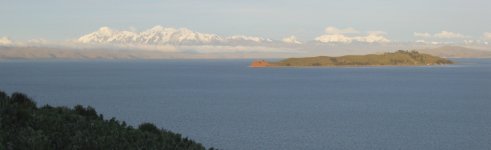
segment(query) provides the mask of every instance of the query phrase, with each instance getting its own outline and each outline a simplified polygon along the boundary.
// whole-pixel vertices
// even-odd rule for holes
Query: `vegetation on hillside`
[[[320,56],[316,57],[296,58],[290,58],[277,62],[273,62],[271,66],[370,66],[391,65],[410,66],[429,65],[448,64],[452,64],[453,62],[447,59],[434,56],[417,52],[418,51],[406,51],[400,50],[395,52],[389,53],[380,54],[358,55],[350,55],[338,57]]]
[[[53,107],[48,105],[38,108],[35,102],[25,95],[21,93],[14,93],[10,96],[1,91],[0,92],[0,150],[45,149],[84,149],[88,150],[107,149],[145,149],[149,150],[154,149],[177,150],[204,150],[205,148],[200,144],[173,132],[158,128],[154,125],[150,123],[144,123],[135,128],[113,118],[106,120],[91,107],[85,107],[78,105],[73,108],[61,107]]]

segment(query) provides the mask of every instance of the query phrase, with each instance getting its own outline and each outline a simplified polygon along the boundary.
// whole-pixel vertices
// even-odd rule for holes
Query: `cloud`
[[[8,46],[13,44],[13,43],[9,38],[5,37],[1,37],[0,40],[0,46],[4,45],[2,46]]]
[[[236,42],[240,41],[245,42],[255,42],[259,43],[266,42],[272,42],[272,40],[267,38],[257,37],[253,36],[239,35],[233,35],[235,36],[224,37],[224,38],[222,37],[223,40],[220,40],[220,42],[231,42],[235,41]],[[238,44],[240,44],[239,42]]]
[[[303,43],[299,41],[296,37],[292,35],[293,36],[286,37],[282,39],[282,42],[286,43],[295,44],[301,44]]]
[[[386,37],[386,33],[382,31],[370,31],[365,35],[358,35],[359,31],[355,30],[357,29],[351,28],[340,29],[333,27],[327,27],[325,30],[326,34],[316,37],[315,40],[324,43],[351,43],[355,41],[357,42],[370,43],[383,43],[390,42],[390,40]],[[356,34],[354,35],[345,35],[347,34]]]
[[[368,35],[364,36],[360,36],[354,37],[354,39],[360,42],[373,43],[383,43],[390,42],[390,40],[384,36],[387,34],[384,32],[378,31],[376,32],[369,32]]]
[[[315,40],[320,42],[327,43],[350,43],[354,40],[352,39],[354,38],[350,37],[340,34],[325,34],[327,35],[322,35],[318,37],[315,38]]]
[[[414,35],[416,37],[428,38],[432,36],[430,33],[424,32],[425,33],[418,32],[414,32],[413,36]]]
[[[359,33],[359,31],[355,30],[357,29],[351,28],[352,27],[342,29],[331,26],[327,27],[326,26],[325,32],[329,34],[346,34],[355,33]]]
[[[487,32],[483,33],[483,35],[484,39],[489,40],[491,40],[491,32]]]
[[[436,33],[435,32],[434,37],[441,38],[453,39],[454,38],[464,38],[468,37],[463,35],[462,34],[453,32],[446,31],[442,31],[438,33]]]
[[[462,34],[448,31],[442,31],[437,33],[431,34],[427,32],[415,32],[412,34],[416,37],[421,38],[431,38],[448,39],[456,39],[467,38],[470,36],[466,36]]]

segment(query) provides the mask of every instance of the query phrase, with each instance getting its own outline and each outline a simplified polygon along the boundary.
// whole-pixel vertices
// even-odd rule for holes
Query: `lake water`
[[[458,65],[423,67],[379,67],[357,68],[265,68],[255,69],[246,67],[251,60],[171,60],[149,61],[0,61],[0,89],[7,92],[20,91],[27,94],[37,101],[39,105],[72,106],[76,104],[90,105],[107,118],[114,117],[133,125],[143,122],[152,122],[159,126],[182,134],[204,144],[222,149],[247,150],[348,149],[401,150],[491,150],[491,59],[457,59]]]

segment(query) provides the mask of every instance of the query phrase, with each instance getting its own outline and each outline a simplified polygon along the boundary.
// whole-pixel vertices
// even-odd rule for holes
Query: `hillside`
[[[205,148],[200,144],[173,132],[158,128],[154,125],[150,123],[144,123],[135,128],[113,118],[108,120],[103,118],[102,114],[98,114],[92,107],[85,107],[78,105],[73,108],[61,107],[53,107],[48,105],[38,108],[35,102],[22,93],[13,93],[10,97],[0,90],[0,149],[101,149],[161,149],[184,150],[204,150]]]
[[[442,46],[444,47],[440,47],[429,49],[421,49],[417,50],[417,51],[437,56],[448,58],[491,58],[491,51],[487,51],[470,48],[458,46]]]
[[[454,63],[452,61],[442,58],[426,54],[421,53],[414,51],[404,51],[400,50],[392,53],[377,54],[361,55],[350,55],[337,57],[321,56],[316,57],[294,58],[290,58],[276,62],[272,62],[264,63],[262,64],[268,64],[270,65],[258,66],[250,66],[253,67],[286,67],[290,66],[295,67],[301,67],[332,66],[383,66],[387,65],[392,66],[414,66],[431,65],[450,64]],[[253,62],[253,64],[257,64],[257,62]]]

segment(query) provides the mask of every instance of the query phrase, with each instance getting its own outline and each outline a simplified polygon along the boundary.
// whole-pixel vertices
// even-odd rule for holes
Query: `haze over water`
[[[315,68],[269,68],[255,69],[246,67],[251,60],[181,60],[145,61],[0,61],[0,88],[10,93],[16,91],[27,93],[41,105],[48,104],[57,106],[90,105],[107,118],[116,117],[134,126],[145,121],[152,122],[161,127],[180,133],[204,144],[222,149],[396,149],[431,149],[460,150],[465,149],[482,150],[491,148],[491,59],[455,59],[459,64],[444,66],[417,67]]]

